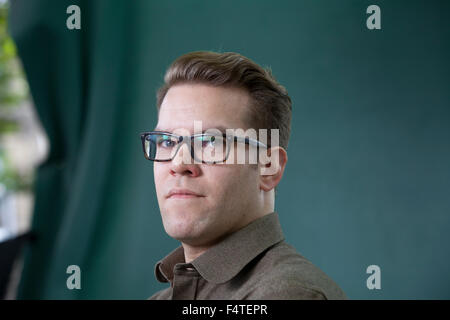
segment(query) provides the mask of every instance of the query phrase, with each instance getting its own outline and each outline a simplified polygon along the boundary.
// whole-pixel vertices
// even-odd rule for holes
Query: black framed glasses
[[[181,136],[171,133],[159,131],[143,132],[141,135],[142,145],[144,153],[146,159],[159,162],[171,161],[175,156],[182,145],[185,144],[189,147],[191,158],[198,162],[212,164],[225,162],[229,156],[231,147],[235,142],[242,143],[259,148],[267,148],[267,145],[257,140],[246,137],[242,137],[224,134],[211,134],[205,133],[188,136]]]

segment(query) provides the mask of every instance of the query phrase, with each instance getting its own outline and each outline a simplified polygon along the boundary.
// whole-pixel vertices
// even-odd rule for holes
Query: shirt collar
[[[230,235],[195,259],[191,263],[204,279],[210,282],[218,284],[227,282],[237,275],[248,263],[261,253],[271,246],[285,239],[284,238],[277,213],[273,212],[252,222],[243,228]],[[161,282],[172,282],[173,276],[173,270],[176,264],[181,263],[185,263],[183,246],[180,246],[156,264],[155,269],[156,278]]]

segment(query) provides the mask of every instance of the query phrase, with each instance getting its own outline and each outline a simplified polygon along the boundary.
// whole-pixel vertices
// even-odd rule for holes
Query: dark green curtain
[[[36,194],[33,228],[37,235],[37,241],[28,252],[20,290],[20,298],[89,298],[93,297],[144,298],[150,294],[152,270],[155,256],[147,254],[154,245],[145,238],[154,220],[158,221],[156,203],[151,190],[150,163],[146,163],[135,173],[146,177],[147,190],[143,200],[149,204],[134,201],[140,186],[122,179],[134,170],[140,149],[138,133],[153,123],[153,118],[148,118],[148,125],[136,124],[137,79],[139,68],[136,27],[133,20],[135,7],[127,1],[32,1],[13,1],[11,11],[11,27],[27,74],[36,108],[51,142],[49,158],[37,171]],[[66,29],[66,7],[77,3],[82,9],[82,30]],[[73,264],[81,266],[82,290],[69,291],[66,286],[66,267]],[[154,97],[142,96],[148,108],[152,109]],[[102,282],[119,285],[120,290],[112,292]],[[142,209],[140,216],[151,215],[153,219],[140,220],[138,211]],[[118,197],[126,198],[127,206],[114,199]],[[113,233],[115,240],[104,242]],[[118,254],[117,259],[111,259],[111,254]],[[143,273],[148,283],[142,281]],[[132,275],[140,275],[131,281]]]
[[[381,10],[382,29],[373,31],[366,29],[366,9],[373,1],[246,1],[48,0],[11,0],[10,26],[29,81],[34,104],[51,142],[49,158],[38,169],[35,183],[36,199],[33,222],[38,241],[27,248],[19,298],[98,299],[144,299],[163,287],[153,277],[153,265],[178,244],[164,233],[154,192],[152,166],[142,155],[138,133],[153,128],[156,123],[155,92],[169,63],[179,55],[194,50],[237,51],[272,69],[279,81],[286,86],[293,100],[293,118],[288,165],[277,195],[276,205],[287,240],[340,284],[350,298],[450,298],[449,255],[450,199],[450,90],[450,29],[448,25],[450,1],[376,1]],[[379,265],[382,273],[382,290],[368,290],[366,268],[373,264]],[[81,8],[81,30],[68,30],[66,8],[74,3]],[[82,290],[67,290],[68,265],[80,265]]]

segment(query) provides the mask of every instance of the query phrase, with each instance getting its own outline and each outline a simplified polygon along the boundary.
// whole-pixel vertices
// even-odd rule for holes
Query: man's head
[[[154,163],[154,173],[157,196],[165,229],[170,236],[192,246],[208,247],[227,235],[243,227],[257,218],[274,210],[274,189],[281,179],[287,159],[286,151],[290,132],[291,101],[285,89],[275,81],[270,72],[260,67],[250,60],[236,53],[192,52],[177,59],[168,69],[165,76],[165,84],[157,92],[158,122],[156,130],[183,135],[194,135],[194,122],[200,122],[204,131],[211,128],[228,129],[279,129],[279,146],[271,146],[267,152],[277,154],[276,163],[270,163],[276,168],[271,175],[261,175],[258,169],[261,165],[243,164],[209,164],[192,162],[190,153],[187,145],[182,145],[172,161]],[[271,140],[270,130],[268,130],[268,145]]]

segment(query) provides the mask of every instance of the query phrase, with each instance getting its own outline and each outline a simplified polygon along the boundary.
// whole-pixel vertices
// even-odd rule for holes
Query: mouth
[[[166,198],[169,199],[193,199],[200,198],[204,197],[204,196],[190,190],[184,189],[173,189],[167,194]]]

